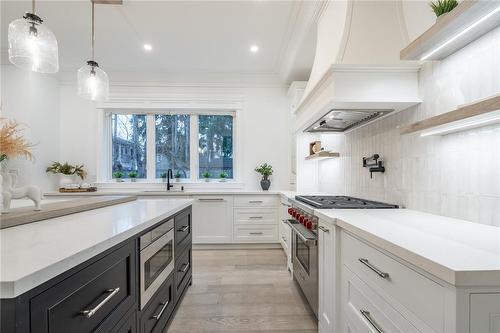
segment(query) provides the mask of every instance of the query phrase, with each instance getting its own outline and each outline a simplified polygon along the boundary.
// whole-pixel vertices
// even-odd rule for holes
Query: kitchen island
[[[140,327],[135,323],[141,323],[141,332],[161,332],[167,322],[166,313],[172,314],[191,281],[191,199],[140,199],[135,201],[0,230],[1,253],[0,258],[0,288],[2,324],[2,332],[66,332],[70,329],[74,332],[129,332],[128,327]],[[171,239],[152,253],[150,258],[166,249],[156,260],[162,260],[166,256],[170,257],[171,274],[162,281],[155,281],[161,270],[167,267],[167,263],[144,274],[144,267],[155,266],[143,261],[142,250],[155,246],[156,240]],[[148,296],[148,304],[139,305],[143,297],[142,287],[145,277],[149,280],[145,287],[156,285],[157,292]],[[153,323],[162,322],[162,328],[142,321],[142,313],[146,313],[155,318]],[[167,298],[168,308],[162,305],[165,300],[156,298]]]

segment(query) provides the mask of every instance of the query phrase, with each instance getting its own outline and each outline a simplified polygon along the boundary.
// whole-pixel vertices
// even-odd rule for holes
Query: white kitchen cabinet
[[[280,242],[285,253],[287,258],[287,267],[290,273],[293,275],[292,254],[292,232],[290,226],[285,222],[289,218],[287,209],[291,207],[286,199],[282,198],[281,201],[280,208],[279,227],[280,225],[279,232]]]
[[[482,294],[474,293],[470,295],[470,332],[500,333],[500,293]]]
[[[335,332],[336,318],[336,311],[337,283],[338,279],[337,274],[338,271],[337,266],[337,234],[336,227],[326,222],[320,221],[318,230],[319,278],[319,305],[318,316],[319,326],[318,328],[320,333],[331,333]]]
[[[219,195],[221,196],[195,196],[192,208],[193,222],[193,244],[220,244],[232,242],[233,214],[233,196]]]

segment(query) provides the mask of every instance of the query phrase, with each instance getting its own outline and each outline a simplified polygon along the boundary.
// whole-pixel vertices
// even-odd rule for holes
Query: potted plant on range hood
[[[266,162],[255,169],[255,171],[261,174],[262,175],[262,179],[260,183],[262,188],[264,191],[268,190],[271,184],[271,180],[270,182],[269,177],[273,174],[273,170],[271,165],[268,165]]]

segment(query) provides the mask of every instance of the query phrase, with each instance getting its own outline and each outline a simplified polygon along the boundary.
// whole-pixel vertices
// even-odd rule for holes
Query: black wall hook
[[[370,177],[371,179],[373,176],[373,172],[379,172],[383,173],[385,172],[385,168],[383,165],[383,161],[381,160],[379,161],[380,156],[377,154],[375,154],[369,157],[363,157],[363,167],[369,167]]]

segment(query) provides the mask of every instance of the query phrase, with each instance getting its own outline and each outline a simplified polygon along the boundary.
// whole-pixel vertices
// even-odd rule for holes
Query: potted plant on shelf
[[[221,171],[223,172],[220,172],[219,177],[220,178],[219,181],[221,182],[225,182],[228,176],[228,175],[225,171]]]
[[[164,172],[163,173],[162,172],[160,176],[162,180],[162,182],[166,182],[167,174],[168,173]]]
[[[45,169],[47,173],[59,174],[59,186],[62,188],[70,184],[74,184],[74,175],[78,176],[83,181],[87,174],[84,169],[84,165],[77,165],[73,166],[66,162],[63,165],[59,162],[53,162],[50,166]]]
[[[268,165],[266,162],[255,169],[255,171],[261,174],[262,175],[262,179],[260,183],[263,190],[266,191],[268,190],[271,184],[271,180],[270,182],[269,177],[273,174],[273,170],[271,165]]]
[[[117,182],[123,182],[123,179],[122,179],[124,175],[123,172],[119,171],[115,171],[115,173],[114,171],[112,175],[113,177],[114,178],[115,178]]]
[[[179,171],[175,171],[177,172],[175,173],[174,177],[176,181],[176,182],[180,182],[181,175]]]
[[[202,173],[202,177],[204,178],[205,182],[209,182],[210,180],[211,175],[210,172],[206,171]]]
[[[128,174],[129,179],[130,177],[131,182],[136,182],[136,179],[138,175],[137,171],[130,171]]]
[[[435,14],[438,19],[438,20],[444,17],[445,16],[444,14],[451,12],[458,4],[458,0],[439,0],[435,1],[431,1],[429,5],[430,5],[432,10]]]

